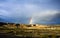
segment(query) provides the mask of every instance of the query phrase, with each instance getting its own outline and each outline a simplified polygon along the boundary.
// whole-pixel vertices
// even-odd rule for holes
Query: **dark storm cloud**
[[[30,17],[32,19],[33,23],[31,24],[36,23],[34,24],[38,23],[41,24],[39,23],[46,24],[56,24],[60,23],[59,21],[60,17],[60,0],[0,0],[0,21],[7,22],[21,23],[22,23],[28,24],[30,21]],[[2,15],[2,16],[1,17],[1,15]]]

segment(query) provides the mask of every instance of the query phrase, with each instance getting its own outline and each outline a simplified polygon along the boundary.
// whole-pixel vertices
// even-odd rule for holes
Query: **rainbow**
[[[32,24],[33,21],[31,17],[29,24]]]

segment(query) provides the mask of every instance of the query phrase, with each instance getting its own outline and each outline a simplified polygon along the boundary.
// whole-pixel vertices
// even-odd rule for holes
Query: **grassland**
[[[47,27],[49,28],[44,27],[46,28],[43,27],[43,28],[36,26],[29,27],[21,28],[11,28],[3,26],[0,26],[0,37],[2,35],[7,36],[5,35],[9,36],[4,38],[9,38],[9,37],[12,38],[18,38],[16,37],[21,38],[19,37],[23,38],[21,37],[28,38],[60,38],[60,28],[58,26],[57,28],[55,27],[57,29],[51,28]],[[24,24],[24,26],[25,26],[25,25]],[[10,37],[10,36],[11,36],[12,37]]]

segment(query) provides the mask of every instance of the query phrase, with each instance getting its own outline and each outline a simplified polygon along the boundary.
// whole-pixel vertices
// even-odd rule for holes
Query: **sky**
[[[60,0],[0,0],[0,22],[9,22],[9,23],[21,23],[21,24],[29,24],[31,22],[31,24],[60,24]],[[32,22],[31,22],[32,21]]]

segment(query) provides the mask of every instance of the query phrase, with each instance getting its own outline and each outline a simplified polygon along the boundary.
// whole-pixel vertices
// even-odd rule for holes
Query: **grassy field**
[[[43,29],[45,28],[39,29],[32,29],[20,28],[9,28],[1,26],[0,27],[0,35],[5,35],[3,34],[16,37],[29,37],[34,38],[32,37],[37,38],[60,38],[60,29]]]

